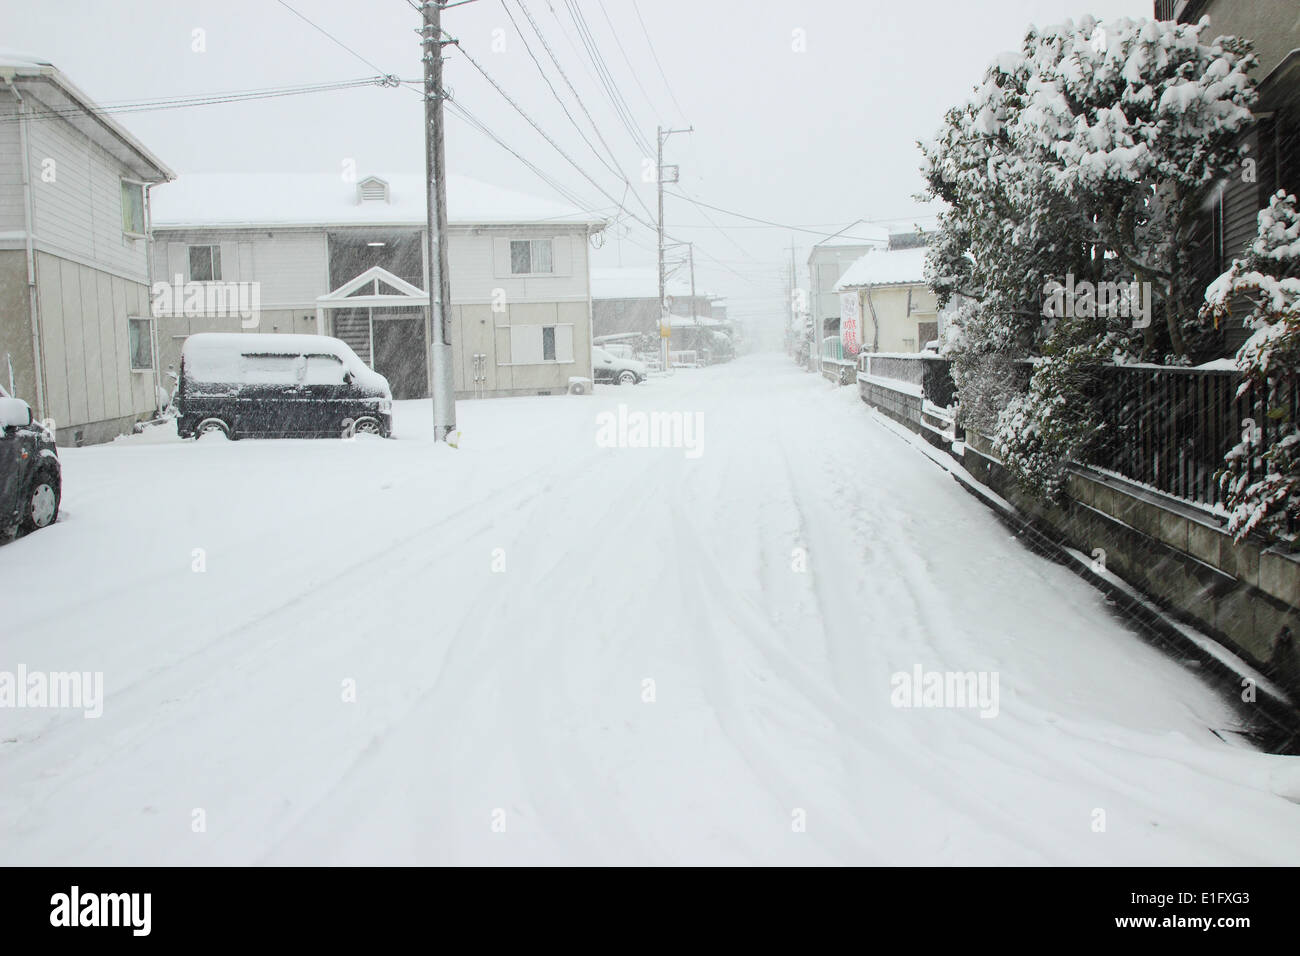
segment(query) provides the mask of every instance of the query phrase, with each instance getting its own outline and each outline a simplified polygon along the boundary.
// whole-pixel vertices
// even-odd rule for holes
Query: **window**
[[[306,358],[306,369],[304,384],[309,385],[344,385],[345,366],[340,358],[331,354],[308,354]]]
[[[552,239],[540,239],[538,240],[515,240],[510,242],[511,273],[517,275],[524,274],[553,273],[553,260]]]
[[[510,327],[511,343],[509,365],[531,365],[551,363],[569,363],[574,361],[573,350],[573,326],[569,324],[544,326],[538,325],[516,325]]]
[[[122,198],[123,231],[130,235],[141,236],[145,235],[144,198],[144,188],[142,184],[123,180],[121,184]]]
[[[152,318],[128,318],[128,334],[131,369],[135,371],[147,371],[153,369],[152,337]]]
[[[221,265],[220,246],[216,245],[188,246],[190,281],[221,281]]]
[[[282,385],[297,385],[305,372],[305,358],[300,355],[276,354],[247,354],[241,357],[241,381],[247,384]]]

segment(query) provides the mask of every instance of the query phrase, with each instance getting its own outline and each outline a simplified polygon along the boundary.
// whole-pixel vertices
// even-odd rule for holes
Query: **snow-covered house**
[[[398,399],[430,395],[428,281],[425,180],[422,175],[344,176],[271,174],[187,174],[156,193],[153,266],[159,292],[160,348],[164,367],[177,364],[182,341],[193,332],[219,331],[319,333],[344,339],[365,361],[388,378]],[[460,177],[448,176],[448,251],[455,389],[459,398],[563,393],[571,377],[591,378],[591,311],[588,254],[590,237],[605,226],[578,209]]]
[[[1236,0],[1154,0],[1156,18],[1194,24],[1204,16],[1210,17],[1209,36],[1234,35],[1250,40],[1259,62],[1251,73],[1258,85],[1257,120],[1240,135],[1239,142],[1248,145],[1253,162],[1238,176],[1222,182],[1213,201],[1203,217],[1193,244],[1205,266],[1201,271],[1207,281],[1226,270],[1256,235],[1257,213],[1268,205],[1271,195],[1281,190],[1300,195],[1300,17],[1294,0],[1252,0],[1247,4]],[[1249,332],[1238,323],[1231,323],[1227,331],[1227,353],[1234,353]]]
[[[657,267],[598,267],[592,269],[592,290],[594,325],[597,336],[623,335],[631,333],[655,334],[661,321]],[[693,300],[689,278],[679,273],[667,276],[665,288],[671,314],[721,319],[725,317],[725,308],[720,297],[696,288]]]
[[[52,421],[60,444],[103,442],[127,431],[157,408],[158,366],[149,303],[148,244],[150,187],[174,177],[166,166],[44,58],[0,50],[0,378],[8,389],[11,373],[17,396],[27,400],[39,418]]]
[[[860,220],[814,245],[810,251],[808,260],[811,289],[809,308],[818,339],[838,334],[841,311],[841,302],[836,286],[848,268],[870,250],[887,248],[889,240],[889,228]]]
[[[937,298],[924,281],[923,274],[926,249],[923,245],[908,248],[871,250],[853,263],[836,284],[835,291],[840,296],[843,319],[841,330],[842,340],[850,336],[849,323],[857,325],[853,342],[841,341],[846,351],[916,352],[939,334]]]

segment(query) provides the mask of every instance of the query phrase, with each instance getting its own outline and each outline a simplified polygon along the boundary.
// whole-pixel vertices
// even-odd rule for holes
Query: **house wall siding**
[[[101,268],[143,282],[148,275],[147,240],[128,237],[123,230],[121,180],[130,173],[116,160],[65,121],[43,110],[35,111],[29,127],[28,147],[32,172],[33,232],[39,247],[57,255],[91,262]],[[47,167],[52,173],[48,176],[42,174]]]
[[[24,197],[22,179],[21,129],[15,118],[18,114],[17,100],[9,92],[0,92],[0,232],[25,231]]]
[[[127,318],[149,316],[149,291],[146,285],[44,252],[36,253],[37,293],[46,381],[46,417],[54,419],[62,441],[66,433],[95,425],[109,431],[111,423],[140,418],[156,408],[154,372],[130,370]]]

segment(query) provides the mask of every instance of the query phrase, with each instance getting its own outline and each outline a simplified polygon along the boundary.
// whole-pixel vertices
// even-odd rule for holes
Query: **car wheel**
[[[228,439],[233,437],[230,427],[224,420],[217,418],[208,418],[199,422],[194,431],[196,439],[208,434],[219,433]]]
[[[382,437],[383,431],[381,424],[378,420],[370,417],[360,417],[353,422],[350,428],[352,434],[365,434],[378,436]]]
[[[618,375],[617,382],[621,385],[634,385],[638,383],[638,377],[635,372],[628,370],[624,370]]]
[[[21,526],[22,533],[27,533],[53,524],[57,518],[60,501],[59,481],[46,470],[38,474],[25,500]]]

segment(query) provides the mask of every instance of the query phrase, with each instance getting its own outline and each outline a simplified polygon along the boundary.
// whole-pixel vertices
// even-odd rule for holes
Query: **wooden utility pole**
[[[456,413],[450,325],[450,297],[448,272],[442,46],[451,41],[442,38],[441,14],[447,0],[422,0],[422,39],[425,91],[427,216],[429,279],[431,393],[435,441],[444,441],[456,429]]]
[[[660,314],[659,330],[662,344],[661,351],[663,369],[669,369],[670,349],[670,340],[664,336],[664,331],[670,331],[669,315],[666,303],[665,245],[664,220],[664,186],[666,182],[676,183],[679,179],[679,168],[675,166],[666,167],[663,162],[663,151],[664,143],[673,133],[686,132],[693,132],[693,126],[687,129],[666,129],[657,126],[657,146],[656,175],[658,194],[658,275]],[[672,179],[667,179],[666,174],[671,170]]]

